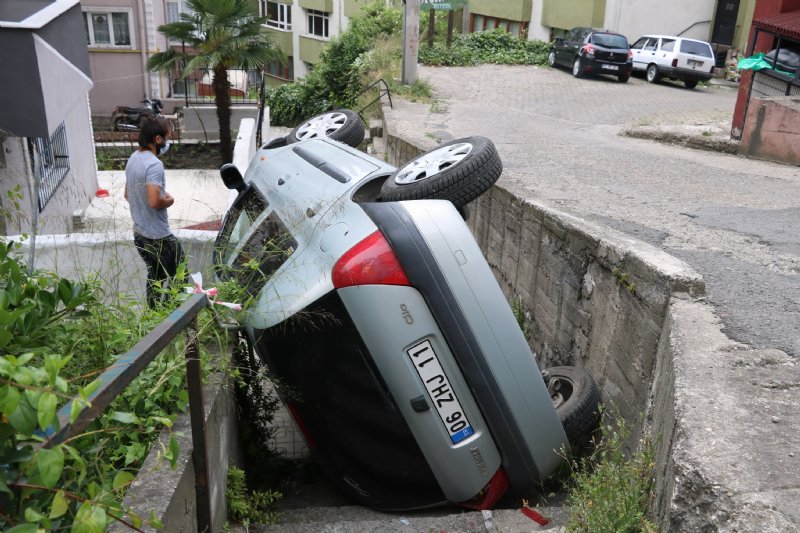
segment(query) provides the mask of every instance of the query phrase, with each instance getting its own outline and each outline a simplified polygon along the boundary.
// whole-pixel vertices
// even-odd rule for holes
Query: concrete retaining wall
[[[107,302],[124,295],[144,302],[145,290],[146,268],[134,246],[132,231],[102,233],[58,235],[39,235],[36,239],[34,264],[36,268],[54,272],[63,277],[74,280],[85,280],[88,273],[100,280]],[[180,242],[189,261],[189,272],[201,272],[206,280],[211,280],[211,258],[216,232],[193,230],[175,230],[174,234]],[[28,263],[30,240],[24,240],[21,252]],[[11,240],[20,241],[20,237],[10,236]]]
[[[797,471],[790,430],[770,431],[770,422],[796,427],[796,403],[790,385],[778,386],[768,377],[784,372],[788,383],[800,382],[800,368],[785,353],[774,350],[754,350],[727,339],[711,307],[704,302],[704,280],[686,264],[652,246],[514,194],[498,185],[471,204],[469,223],[510,303],[523,313],[529,342],[543,368],[564,363],[584,367],[599,381],[603,401],[611,413],[621,415],[634,430],[629,446],[637,446],[640,438],[648,438],[654,445],[656,461],[656,491],[651,511],[660,528],[666,531],[799,531],[798,486],[775,486],[776,468]],[[398,166],[437,145],[421,135],[417,124],[405,124],[385,106],[383,110],[388,162]],[[764,434],[780,441],[763,446]]]
[[[800,97],[796,96],[765,98],[752,97],[749,104],[740,146],[740,152],[751,157],[782,162],[794,165],[800,165],[800,131],[796,128],[800,119]]]

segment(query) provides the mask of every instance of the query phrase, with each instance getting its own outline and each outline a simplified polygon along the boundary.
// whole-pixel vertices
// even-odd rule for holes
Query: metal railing
[[[382,84],[383,89],[379,89],[379,93],[377,97],[361,108],[358,112],[359,116],[366,109],[374,103],[380,100],[385,94],[388,98],[391,109],[393,107],[390,90],[387,83],[383,79],[379,79],[369,85],[353,98],[353,102],[357,101],[360,96],[366,93],[371,89]]]
[[[66,131],[63,121],[49,138],[33,138],[35,171],[37,180],[38,200],[39,213],[43,210],[70,169],[70,162]]]
[[[212,508],[209,487],[209,463],[205,424],[204,402],[199,348],[197,334],[197,314],[210,303],[206,294],[193,294],[152,331],[127,352],[118,358],[116,362],[99,376],[100,386],[87,398],[91,405],[82,410],[74,422],[70,423],[71,404],[67,404],[58,411],[59,431],[50,428],[44,433],[47,439],[41,446],[51,447],[79,434],[108,407],[111,402],[183,331],[187,331],[185,355],[193,447],[192,454],[195,476],[195,490],[197,505],[198,532],[211,532]]]
[[[214,74],[212,70],[199,69],[185,77],[169,76],[171,96],[175,98],[183,98],[186,106],[194,104],[213,104],[215,100],[213,88]],[[231,105],[248,105],[257,104],[264,82],[264,77],[262,71],[252,70],[228,69],[229,92],[231,100]]]

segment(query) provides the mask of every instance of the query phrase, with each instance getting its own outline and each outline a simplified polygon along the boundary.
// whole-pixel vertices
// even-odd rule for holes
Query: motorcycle
[[[139,131],[142,119],[146,117],[162,115],[161,110],[164,107],[159,99],[154,99],[146,98],[140,102],[145,105],[140,107],[116,106],[111,119],[113,131]]]

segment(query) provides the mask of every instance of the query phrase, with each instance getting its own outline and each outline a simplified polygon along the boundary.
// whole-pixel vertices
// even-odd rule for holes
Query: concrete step
[[[564,528],[554,520],[543,527],[524,515],[519,510],[467,511],[453,513],[452,508],[441,512],[427,511],[423,514],[417,513],[383,513],[357,506],[344,507],[320,507],[284,511],[279,524],[268,526],[257,526],[254,530],[260,533],[276,532],[289,533],[335,533],[421,532],[452,532],[475,533],[508,532],[561,532]]]

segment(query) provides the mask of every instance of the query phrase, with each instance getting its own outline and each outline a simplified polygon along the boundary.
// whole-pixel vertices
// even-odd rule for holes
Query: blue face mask
[[[169,149],[171,145],[171,140],[166,140],[164,144],[163,145],[159,145],[158,150],[158,154],[159,156],[165,154]]]

